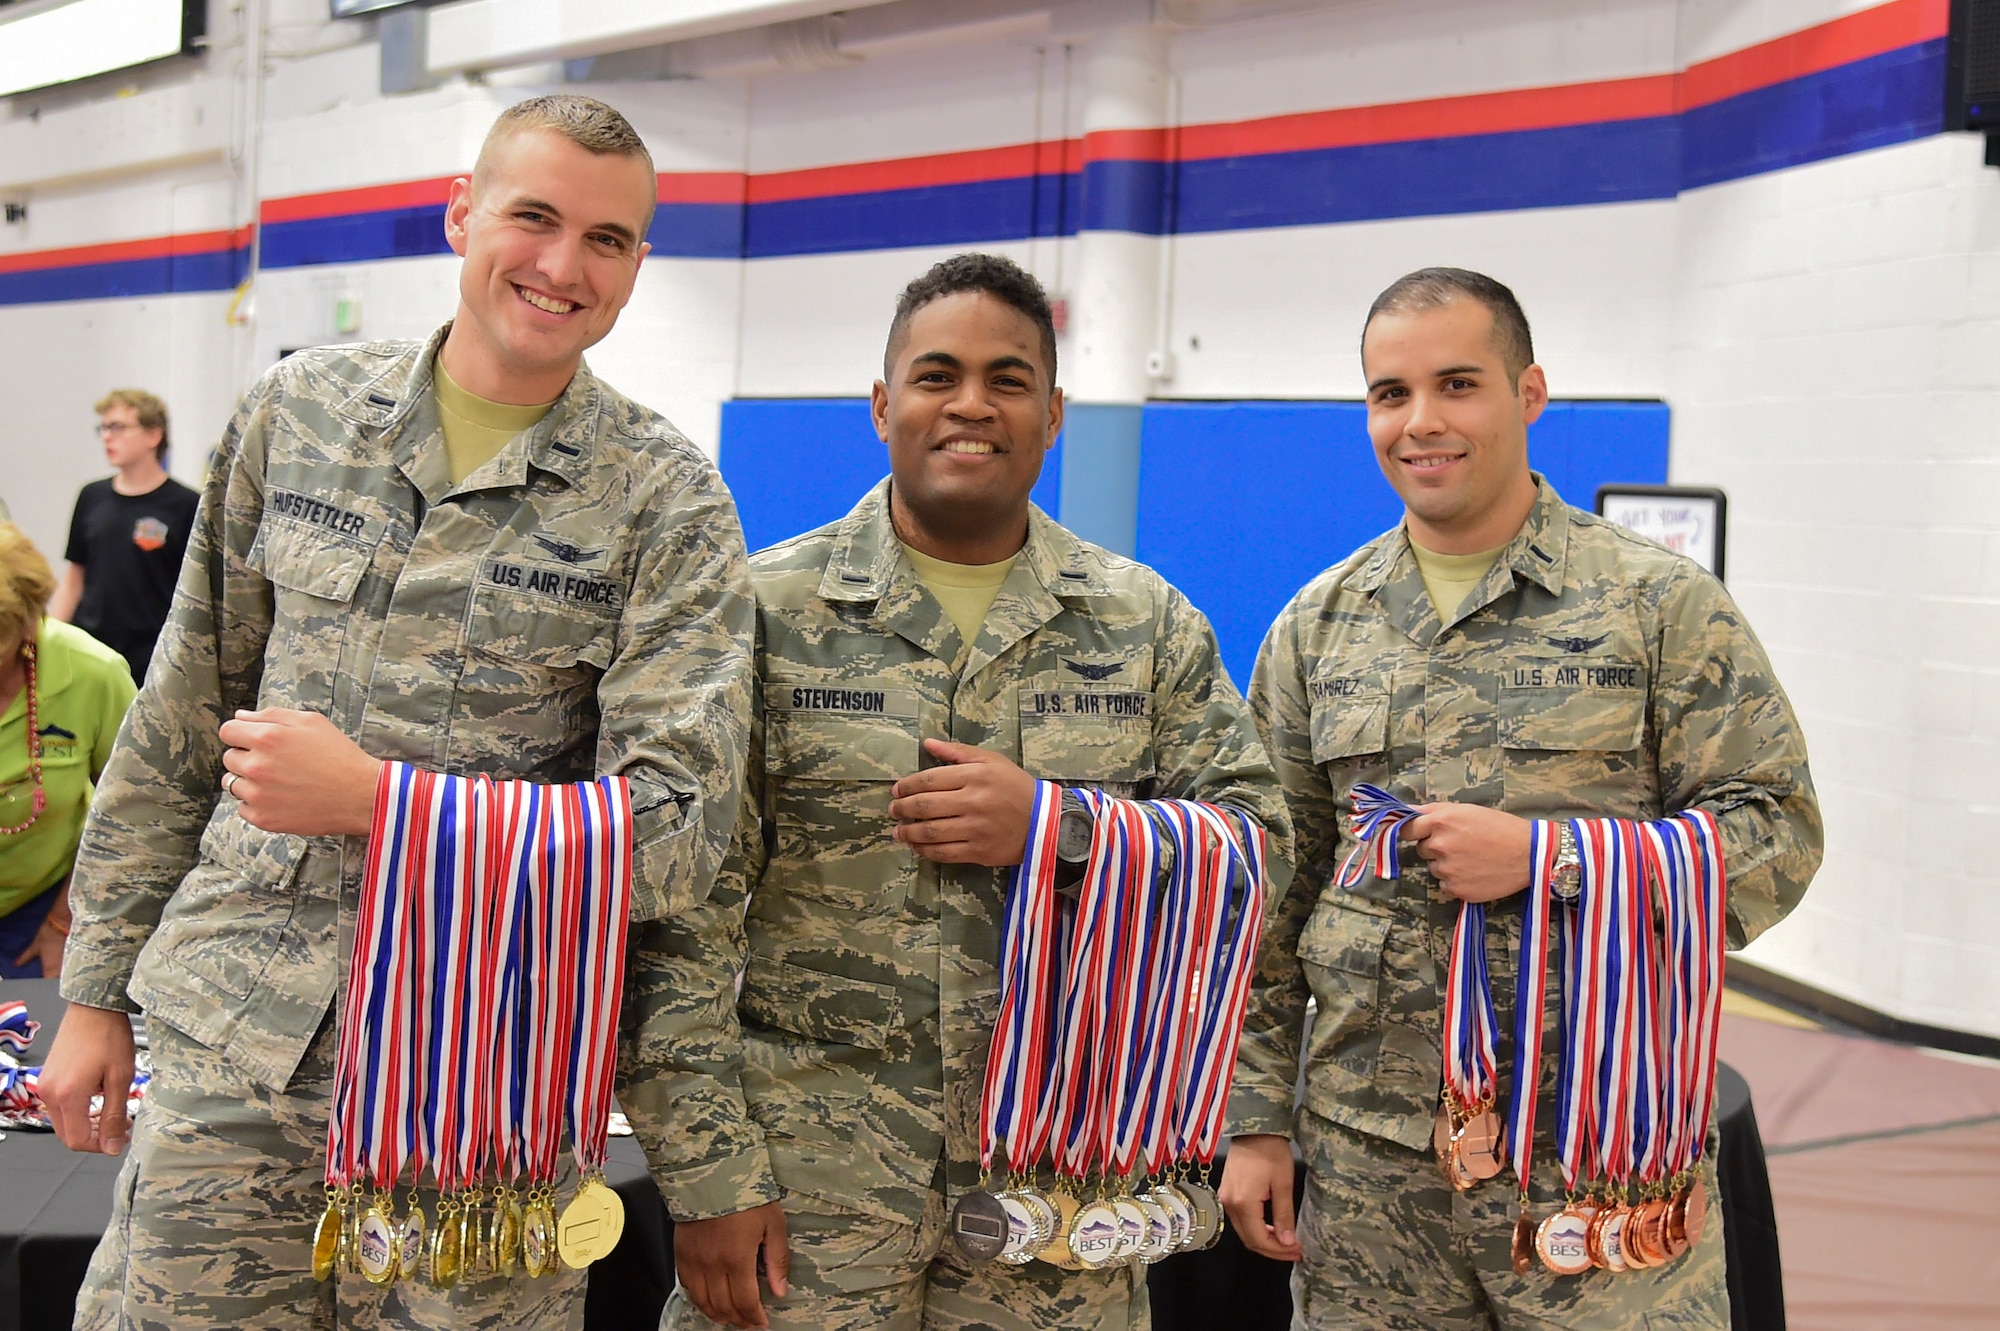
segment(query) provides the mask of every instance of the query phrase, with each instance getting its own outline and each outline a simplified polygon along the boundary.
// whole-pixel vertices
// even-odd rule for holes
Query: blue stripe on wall
[[[1378,470],[1366,431],[1365,406],[1354,402],[1156,402],[1146,405],[1140,479],[1137,556],[1179,587],[1214,624],[1231,677],[1245,689],[1262,637],[1283,606],[1306,582],[1401,520],[1402,506]],[[1659,402],[1557,402],[1550,406],[1530,432],[1531,460],[1570,503],[1589,509],[1598,485],[1609,481],[1662,484],[1667,477],[1668,407]]]
[[[337,262],[350,262],[451,253],[444,234],[444,204],[265,224],[262,235],[260,266],[276,269]]]
[[[1692,188],[1940,133],[1943,129],[1946,39],[1938,38],[1683,112],[1681,187]]]
[[[755,551],[842,518],[889,470],[886,448],[875,434],[867,398],[843,399],[738,399],[723,403],[719,467],[735,498],[749,549]],[[1060,501],[1061,440],[1045,460],[1031,499],[1053,517]]]
[[[1560,128],[1191,161],[1181,165],[1177,205],[1178,231],[1191,233],[1429,215],[1581,205],[1673,197],[1678,186],[1678,130],[1671,116]]]
[[[133,297],[176,293],[232,290],[247,270],[247,253],[242,249],[228,249],[201,253],[0,273],[0,305]]]

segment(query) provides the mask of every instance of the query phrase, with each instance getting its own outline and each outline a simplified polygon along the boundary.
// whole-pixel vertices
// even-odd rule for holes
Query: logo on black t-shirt
[[[136,521],[132,533],[133,544],[146,551],[155,551],[164,547],[170,534],[167,525],[157,517],[145,516]]]

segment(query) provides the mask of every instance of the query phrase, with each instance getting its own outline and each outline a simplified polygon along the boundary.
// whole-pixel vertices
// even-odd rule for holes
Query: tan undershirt
[[[1464,601],[1485,577],[1507,545],[1503,544],[1490,550],[1463,555],[1451,555],[1428,550],[1412,539],[1410,545],[1426,588],[1441,623],[1449,623]]]
[[[495,402],[469,392],[452,380],[439,359],[435,361],[434,386],[453,485],[459,483],[491,459],[513,438],[537,424],[555,403],[520,405]]]
[[[968,648],[977,638],[989,611],[1018,556],[993,564],[965,565],[935,559],[903,543],[903,548],[919,578],[938,601],[959,630],[962,640]]]

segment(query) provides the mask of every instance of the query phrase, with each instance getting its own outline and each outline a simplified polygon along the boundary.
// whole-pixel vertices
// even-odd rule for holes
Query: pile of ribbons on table
[[[560,1263],[579,1268],[611,1252],[623,1228],[623,1206],[603,1179],[631,889],[632,825],[629,789],[621,777],[560,786],[440,775],[391,761],[378,783],[337,1052],[326,1171],[327,1205],[314,1237],[313,1266],[319,1280],[347,1270],[378,1284],[423,1278],[441,1289],[478,1276],[552,1275]],[[561,1145],[567,1128],[580,1179],[577,1192],[557,1216]],[[427,1218],[416,1185],[427,1177],[440,1194]],[[398,1215],[394,1192],[408,1186],[407,1208]]]
[[[20,1065],[16,1057],[34,1044],[42,1024],[30,1017],[26,1005],[18,1000],[0,1001],[0,1130],[51,1131],[51,1124],[39,1093],[40,1067]],[[128,1112],[136,1113],[150,1078],[147,1056],[141,1051],[128,1101]],[[101,1097],[93,1097],[93,1115],[101,1106]]]
[[[1558,1276],[1649,1269],[1678,1259],[1701,1239],[1708,1202],[1700,1167],[1712,1111],[1723,981],[1726,882],[1717,824],[1704,809],[1659,820],[1591,819],[1531,823],[1530,885],[1524,896],[1509,1093],[1504,1127],[1496,1115],[1495,1011],[1486,955],[1486,906],[1462,903],[1451,943],[1443,1017],[1443,1091],[1433,1141],[1440,1166],[1453,1189],[1467,1191],[1511,1165],[1521,1194],[1511,1253],[1516,1273],[1526,1274],[1537,1260]],[[1560,1206],[1536,1222],[1529,1190],[1551,946],[1557,953],[1561,1013],[1553,1131],[1564,1193]],[[1380,878],[1398,876],[1396,827],[1421,812],[1379,788],[1364,784],[1353,790],[1355,848],[1341,868],[1340,885],[1352,887],[1368,862]],[[1565,900],[1553,891],[1565,830],[1578,860],[1577,889]]]
[[[1151,1262],[1217,1241],[1223,1222],[1211,1179],[1261,925],[1265,870],[1265,832],[1252,818],[1230,807],[1175,800],[1126,801],[1081,788],[1072,792],[1092,814],[1094,830],[1083,882],[1074,894],[1056,886],[1062,788],[1037,782],[1026,856],[1008,883],[1000,963],[1001,998],[980,1104],[982,1183],[957,1200],[950,1227],[961,1250],[972,1260],[1025,1264],[1036,1259],[1070,1270]]]

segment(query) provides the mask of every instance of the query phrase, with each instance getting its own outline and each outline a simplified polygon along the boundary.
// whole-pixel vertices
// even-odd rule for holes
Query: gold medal
[[[494,1257],[498,1274],[510,1279],[521,1262],[522,1215],[520,1205],[511,1191],[503,1190],[498,1199],[494,1225],[496,1232]]]
[[[1081,1270],[1085,1267],[1069,1246],[1069,1231],[1079,1209],[1079,1203],[1075,1197],[1060,1188],[1047,1197],[1057,1213],[1057,1223],[1052,1238],[1035,1254],[1040,1260],[1066,1270]]]
[[[315,1281],[327,1281],[334,1273],[339,1253],[343,1228],[341,1208],[333,1190],[329,1189],[327,1205],[316,1227],[312,1251],[312,1268]]]
[[[456,1285],[462,1272],[462,1231],[459,1221],[459,1206],[454,1200],[440,1201],[438,1221],[432,1233],[430,1257],[430,1282],[435,1288],[448,1290]]]
[[[402,1226],[400,1235],[398,1276],[402,1279],[414,1281],[419,1278],[425,1249],[426,1231],[426,1216],[417,1201],[417,1193],[412,1189],[409,1213]]]
[[[379,1194],[371,1202],[357,1222],[355,1246],[356,1258],[361,1273],[372,1285],[386,1285],[395,1279],[400,1266],[400,1236],[389,1205]]]
[[[562,1261],[573,1269],[581,1269],[609,1254],[615,1247],[622,1232],[624,1220],[622,1202],[600,1177],[594,1175],[586,1179],[576,1195],[564,1209],[556,1224],[557,1249]]]
[[[546,1189],[532,1192],[530,1202],[524,1210],[522,1225],[522,1250],[523,1268],[532,1279],[553,1273],[557,1264],[555,1245],[555,1221]]]

